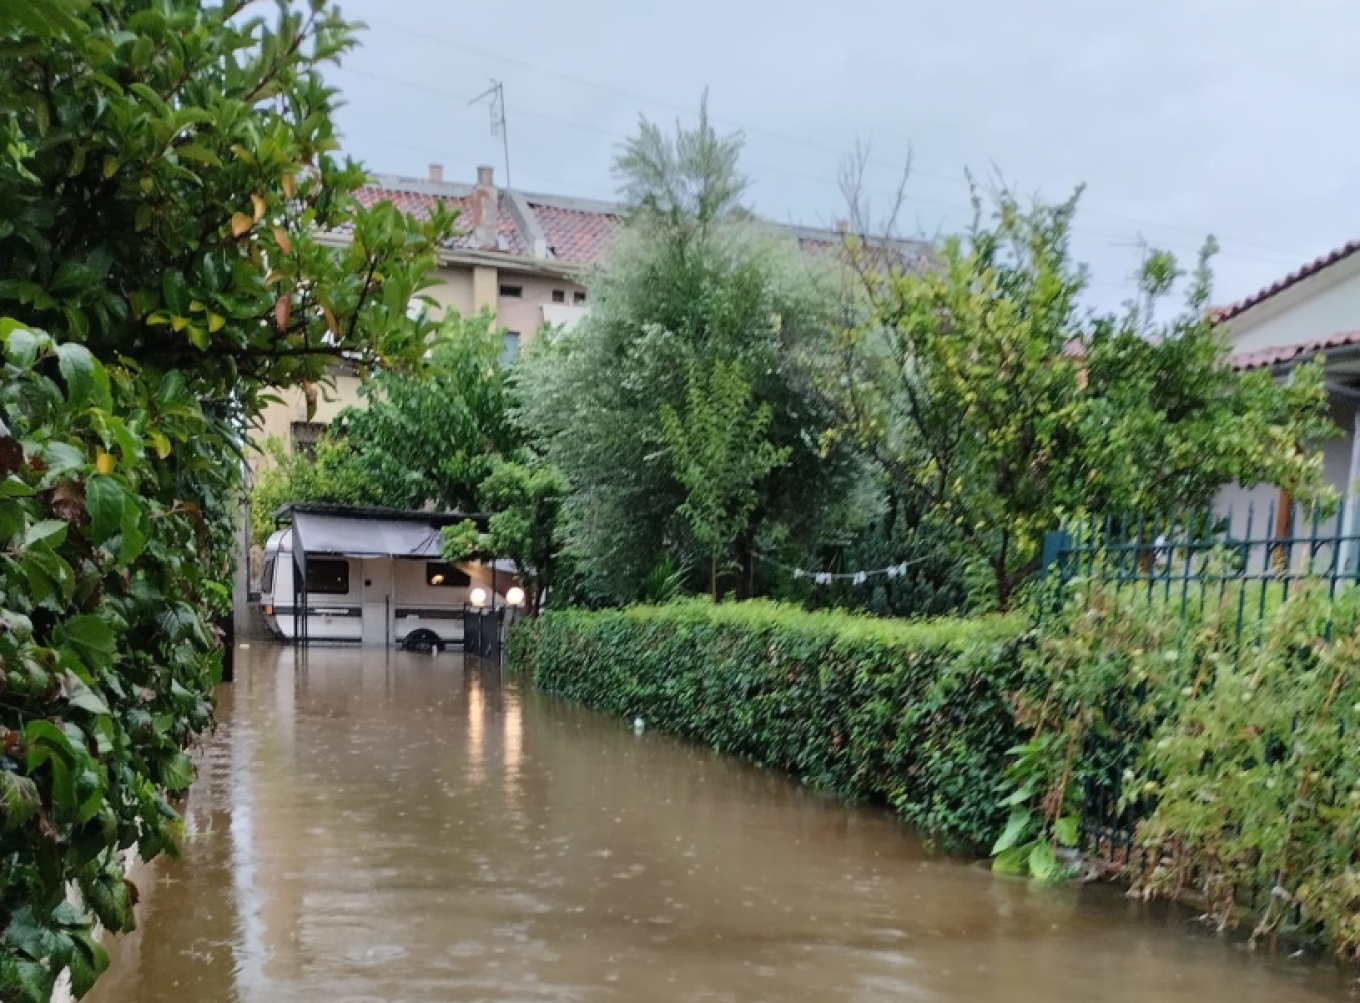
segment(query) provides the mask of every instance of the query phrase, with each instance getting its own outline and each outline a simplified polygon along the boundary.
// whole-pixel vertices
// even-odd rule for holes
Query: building
[[[1305,265],[1242,300],[1216,310],[1216,319],[1223,324],[1230,344],[1232,365],[1241,370],[1269,369],[1283,379],[1296,366],[1319,358],[1323,365],[1332,418],[1339,434],[1323,446],[1326,481],[1342,495],[1352,495],[1360,478],[1360,241],[1353,241]],[[1254,514],[1253,536],[1288,536],[1289,500],[1278,488],[1262,486],[1249,490],[1234,486],[1223,491],[1219,505],[1234,509],[1234,530],[1239,534],[1245,531],[1245,514],[1249,506]],[[1344,536],[1357,532],[1356,511],[1353,501],[1340,514]],[[1274,525],[1266,525],[1273,509]]]

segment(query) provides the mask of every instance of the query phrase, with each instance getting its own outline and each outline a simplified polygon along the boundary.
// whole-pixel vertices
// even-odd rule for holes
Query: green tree
[[[507,369],[500,364],[502,340],[488,313],[470,319],[448,310],[441,322],[437,339],[417,368],[380,372],[362,390],[366,406],[343,410],[334,423],[335,434],[343,438],[368,481],[366,494],[391,507],[416,509],[431,505],[444,510],[478,511],[478,487],[491,471],[494,458],[510,455],[522,439],[511,417]]]
[[[1078,199],[1027,208],[1003,191],[986,219],[977,196],[975,222],[967,234],[944,241],[935,266],[914,272],[861,265],[866,305],[857,323],[847,325],[828,344],[804,343],[800,356],[822,396],[838,413],[841,425],[935,521],[953,527],[971,559],[984,565],[992,580],[992,600],[1002,608],[1038,564],[1041,536],[1072,511],[1104,513],[1123,508],[1162,512],[1207,504],[1223,483],[1277,483],[1303,495],[1319,490],[1321,457],[1306,448],[1327,431],[1319,374],[1304,368],[1288,386],[1277,386],[1267,373],[1239,375],[1226,364],[1227,348],[1206,313],[1209,288],[1207,254],[1191,281],[1187,310],[1163,323],[1155,318],[1177,275],[1170,255],[1150,254],[1137,301],[1119,314],[1092,314],[1080,302],[1087,274],[1070,259],[1069,234]]]
[[[167,799],[193,778],[185,748],[208,723],[222,652],[214,622],[228,610],[244,433],[274,388],[320,381],[335,358],[389,370],[419,359],[435,330],[431,322],[406,316],[454,222],[446,212],[415,222],[388,205],[364,210],[353,197],[364,170],[334,156],[334,91],[323,82],[324,67],[353,45],[353,28],[322,0],[261,17],[246,3],[28,0],[0,7],[0,311],[5,365],[0,392],[0,1000],[45,1001],[63,969],[83,994],[106,962],[89,929],[94,915],[116,933],[133,922],[119,852],[134,846],[147,860],[172,847],[177,815]]]
[[[719,598],[718,574],[736,539],[746,528],[760,497],[755,487],[769,472],[787,461],[790,449],[776,447],[765,437],[773,416],[768,403],[752,407],[752,389],[738,364],[717,362],[706,380],[691,372],[684,412],[678,412],[668,404],[661,405],[660,420],[676,478],[688,494],[678,511],[709,560],[709,589],[714,600]]]
[[[490,514],[487,533],[479,533],[473,522],[463,522],[444,530],[444,557],[457,563],[478,555],[511,559],[526,592],[526,609],[531,616],[540,611],[546,591],[554,584],[561,548],[561,509],[568,490],[567,482],[559,471],[526,452],[510,460],[496,458],[491,461],[491,471],[479,488],[481,507]]]
[[[274,529],[273,514],[282,506],[293,503],[333,503],[353,505],[384,505],[385,501],[378,486],[360,461],[351,444],[344,440],[324,436],[317,442],[314,456],[301,452],[287,454],[280,439],[271,438],[262,446],[269,463],[263,466],[252,486],[250,497],[251,538],[254,543],[263,544]]]
[[[840,501],[864,469],[849,450],[821,438],[832,417],[786,363],[785,338],[825,336],[830,323],[825,275],[788,237],[757,221],[741,202],[747,184],[737,168],[742,139],[718,136],[702,111],[698,125],[669,137],[645,120],[616,163],[630,217],[607,262],[590,281],[591,313],[572,330],[538,337],[521,364],[518,420],[572,487],[564,512],[565,549],[586,593],[604,601],[625,602],[638,598],[657,566],[708,568],[708,560],[678,511],[690,495],[671,462],[661,416],[663,404],[682,415],[690,392],[686,373],[720,364],[736,368],[751,387],[751,404],[771,411],[765,437],[788,461],[768,469],[752,485],[756,500],[735,543],[741,593],[749,590],[757,548],[810,548],[847,514]]]

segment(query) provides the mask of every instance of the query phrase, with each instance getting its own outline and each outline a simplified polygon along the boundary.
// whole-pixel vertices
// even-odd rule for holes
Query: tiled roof
[[[1352,241],[1304,265],[1253,294],[1227,306],[1217,308],[1214,312],[1214,319],[1220,322],[1229,320],[1298,283],[1349,257],[1360,250],[1360,241]]]
[[[462,232],[445,246],[452,250],[467,249],[530,258],[546,244],[545,260],[569,267],[584,268],[598,263],[606,253],[624,224],[625,208],[619,204],[571,197],[498,190],[497,248],[477,248],[470,215],[473,185],[383,176],[355,192],[360,203],[367,206],[386,200],[411,215],[426,216],[437,202],[460,211],[459,228]],[[834,230],[776,224],[791,234],[805,253],[816,256],[840,248],[844,235]],[[918,241],[895,241],[890,253],[894,264],[907,268],[917,267],[930,253],[930,244]]]
[[[545,234],[550,251],[554,257],[571,263],[592,264],[600,260],[611,245],[623,221],[621,213],[613,213],[566,208],[550,205],[530,199],[529,205]]]
[[[1294,345],[1269,347],[1253,351],[1237,353],[1230,357],[1229,364],[1235,369],[1242,371],[1274,367],[1282,364],[1337,348],[1360,345],[1360,330],[1340,333]]]
[[[355,192],[358,201],[367,207],[382,201],[391,202],[403,212],[420,217],[427,216],[434,204],[442,202],[447,208],[459,210],[458,234],[444,245],[452,249],[473,249],[476,245],[472,232],[470,196],[440,195],[391,187],[365,186]],[[526,246],[513,217],[504,201],[499,204],[497,226],[497,250],[508,254],[523,255],[527,253]]]

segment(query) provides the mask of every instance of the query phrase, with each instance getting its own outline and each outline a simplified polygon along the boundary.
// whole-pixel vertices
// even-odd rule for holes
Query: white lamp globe
[[[478,587],[472,590],[470,594],[470,602],[475,607],[483,607],[487,604],[488,594],[484,588]]]
[[[505,600],[508,605],[514,607],[520,607],[524,605],[525,599],[525,592],[520,586],[514,586],[506,591]]]

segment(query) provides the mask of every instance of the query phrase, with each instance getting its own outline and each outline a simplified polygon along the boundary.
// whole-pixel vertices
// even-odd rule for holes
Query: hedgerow
[[[691,738],[759,765],[787,771],[803,781],[854,798],[886,802],[930,836],[948,845],[976,847],[992,842],[1006,818],[997,791],[1009,749],[1018,741],[1009,698],[1018,683],[1021,651],[1030,642],[1022,621],[1006,617],[906,623],[833,612],[816,613],[762,601],[732,604],[689,602],[604,612],[554,611],[517,625],[510,640],[509,660],[546,690],[613,714],[644,717],[647,726]]]

